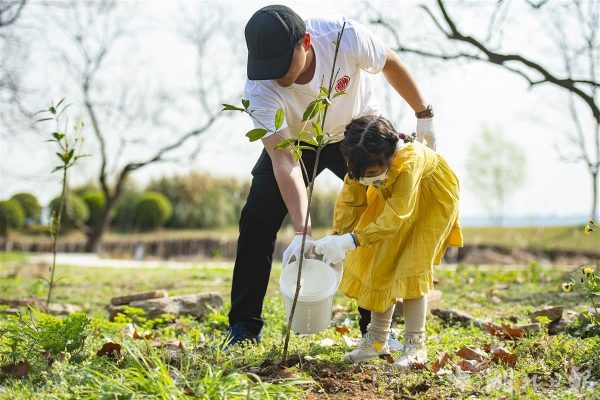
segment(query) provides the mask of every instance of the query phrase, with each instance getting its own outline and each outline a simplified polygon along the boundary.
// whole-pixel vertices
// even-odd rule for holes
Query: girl
[[[347,362],[360,362],[389,354],[388,340],[391,322],[397,298],[403,298],[405,327],[404,347],[394,366],[405,369],[416,363],[427,363],[425,343],[425,320],[427,308],[427,293],[433,289],[432,266],[438,265],[448,246],[462,246],[462,235],[458,222],[459,181],[440,154],[407,136],[396,132],[390,121],[382,117],[370,115],[355,119],[347,126],[341,148],[348,167],[343,188],[336,202],[334,213],[333,234],[316,241],[315,251],[323,255],[326,262],[337,263],[343,261],[348,252],[340,288],[347,296],[357,299],[358,305],[371,311],[372,318],[367,332],[356,349],[344,356]]]

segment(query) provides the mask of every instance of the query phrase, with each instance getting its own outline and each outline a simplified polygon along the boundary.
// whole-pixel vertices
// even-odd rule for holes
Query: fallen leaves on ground
[[[99,357],[103,356],[107,356],[108,358],[113,360],[120,356],[121,352],[121,345],[117,343],[109,342],[108,342],[103,345],[101,349],[96,352],[97,356]]]

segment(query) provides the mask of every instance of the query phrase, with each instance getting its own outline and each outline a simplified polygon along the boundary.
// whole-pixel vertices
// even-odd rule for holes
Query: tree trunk
[[[107,199],[104,208],[102,209],[98,218],[95,222],[90,228],[87,235],[87,239],[84,247],[84,251],[91,253],[96,253],[99,249],[102,237],[105,231],[108,227],[110,222],[110,218],[109,217],[113,208],[116,203],[115,198],[111,199]]]

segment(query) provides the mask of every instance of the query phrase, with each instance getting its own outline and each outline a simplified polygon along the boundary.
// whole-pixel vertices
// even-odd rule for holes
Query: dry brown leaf
[[[26,378],[29,373],[30,367],[28,363],[24,361],[17,362],[19,363],[5,365],[1,367],[2,372],[14,378],[21,379]]]
[[[181,350],[184,348],[182,342],[177,340],[169,340],[169,341],[162,343],[155,343],[154,346],[155,348],[169,350]]]
[[[101,349],[96,352],[97,356],[100,357],[105,355],[109,358],[111,359],[115,359],[119,356],[120,356],[121,349],[121,345],[117,343],[109,342],[108,342],[103,345]]]
[[[499,346],[495,346],[490,350],[493,356],[493,360],[498,362],[499,361],[509,365],[513,368],[516,364],[517,360],[517,354],[512,353],[502,346],[498,345]]]
[[[191,387],[186,385],[183,390],[184,394],[190,396],[196,396],[195,392],[194,391]]]
[[[336,326],[335,328],[336,332],[342,335],[349,333],[349,328],[345,326]]]
[[[154,338],[155,336],[155,334],[151,332],[144,334],[145,333],[140,334],[137,330],[134,330],[132,337],[134,339],[144,339],[149,340]]]
[[[488,359],[488,355],[482,350],[476,347],[469,346],[465,346],[457,351],[456,354],[462,358],[468,360],[474,360],[478,362]]]
[[[438,373],[447,363],[451,358],[450,354],[446,352],[445,353],[439,356],[433,364],[432,366],[432,370],[434,373]]]
[[[458,362],[457,365],[461,370],[470,373],[478,373],[486,369],[488,364],[489,364],[490,360],[485,360],[481,362],[478,362],[474,360],[469,360],[463,359]]]
[[[427,368],[426,364],[422,363],[412,363],[409,365],[415,369],[423,369],[427,370]]]
[[[384,355],[384,356],[387,363],[392,364],[394,363],[394,358],[390,355],[392,354],[388,354]]]
[[[524,337],[524,331],[521,329],[513,328],[508,325],[504,324],[501,327],[491,323],[484,324],[484,328],[492,335],[500,338],[507,339],[518,339]]]

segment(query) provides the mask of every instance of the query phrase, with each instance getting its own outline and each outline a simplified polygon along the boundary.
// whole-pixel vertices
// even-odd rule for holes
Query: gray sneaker
[[[389,355],[389,348],[387,343],[378,343],[371,339],[369,332],[363,336],[356,349],[345,355],[344,360],[350,363],[361,363],[378,357],[384,359]]]
[[[425,345],[425,334],[405,334],[404,349],[396,360],[393,365],[396,368],[403,370],[410,369],[415,364],[427,364],[427,351]]]

